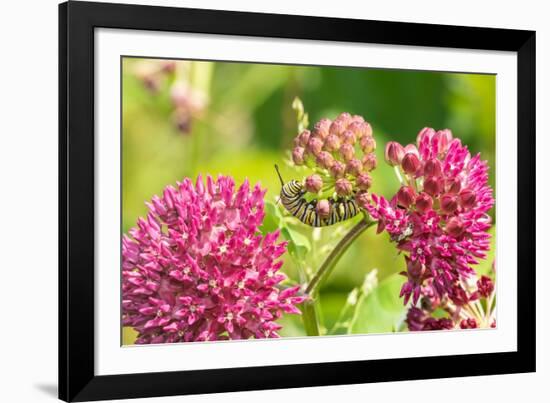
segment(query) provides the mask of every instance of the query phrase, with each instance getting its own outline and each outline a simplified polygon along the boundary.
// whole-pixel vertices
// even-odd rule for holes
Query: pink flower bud
[[[409,152],[410,153],[405,154],[402,160],[402,164],[401,165],[404,171],[409,174],[413,175],[420,169],[421,165],[421,163],[417,155]]]
[[[363,170],[363,166],[360,160],[353,158],[353,159],[349,160],[346,165],[346,173],[356,176],[360,174]]]
[[[371,171],[375,169],[377,165],[377,159],[375,154],[373,153],[368,153],[362,158],[363,168],[367,171]]]
[[[484,275],[477,281],[477,283],[478,293],[484,298],[488,298],[492,293],[494,290],[494,284],[490,278]]]
[[[326,218],[329,217],[331,208],[331,206],[327,199],[322,199],[317,202],[316,207],[316,211],[322,218]]]
[[[295,139],[295,145],[297,146],[306,147],[311,136],[311,132],[308,130],[303,130]]]
[[[342,142],[346,144],[349,144],[354,145],[356,141],[356,138],[354,132],[350,130],[345,130],[341,135]]]
[[[453,287],[449,292],[449,297],[452,301],[455,304],[461,306],[465,305],[469,302],[469,298],[466,292],[459,284],[453,286]]]
[[[333,155],[326,151],[321,151],[318,155],[316,161],[317,165],[323,168],[328,169],[333,165],[335,161]]]
[[[352,192],[353,188],[352,185],[349,180],[348,180],[344,178],[339,178],[341,179],[336,180],[335,187],[336,193],[340,196],[349,196]]]
[[[365,191],[359,191],[356,195],[355,199],[357,203],[360,207],[365,208],[370,204],[372,199],[369,193]]]
[[[350,113],[346,112],[343,112],[339,114],[335,120],[338,120],[342,122],[347,126],[348,125],[352,122],[352,117]]]
[[[304,153],[305,149],[302,147],[295,147],[292,152],[292,158],[295,165],[303,165],[304,161]]]
[[[373,135],[373,131],[371,125],[367,122],[365,122],[362,124],[363,128],[363,136],[370,137],[374,136]]]
[[[352,122],[357,122],[361,123],[365,122],[364,118],[360,115],[353,115],[352,118]]]
[[[371,136],[364,136],[360,138],[360,146],[362,150],[365,154],[373,152],[376,148],[376,143],[375,139]]]
[[[355,151],[353,146],[349,144],[343,144],[340,148],[339,152],[343,160],[347,162],[354,158],[355,154]]]
[[[348,126],[348,130],[351,130],[354,134],[355,132],[355,136],[357,139],[361,139],[364,137],[372,137],[372,129],[371,125],[367,122],[360,122],[355,120]]]
[[[417,148],[414,144],[407,144],[404,148],[405,155],[409,153],[416,155],[418,157],[420,157],[419,152]]]
[[[305,181],[305,188],[307,192],[313,193],[317,193],[322,189],[323,185],[323,181],[321,177],[317,174],[313,174],[313,175],[308,176]]]
[[[442,168],[441,163],[439,160],[435,159],[430,159],[425,162],[424,167],[424,175],[427,176],[440,176],[442,173]]]
[[[445,231],[450,235],[454,237],[459,237],[464,231],[464,225],[460,218],[456,217],[451,217],[453,218],[449,219],[445,227]]]
[[[348,130],[354,133],[356,139],[359,139],[367,135],[367,124],[369,128],[371,126],[366,123],[365,123],[357,121],[353,121],[348,125],[347,130]]]
[[[462,190],[459,194],[459,202],[461,206],[465,209],[469,209],[473,207],[475,205],[476,201],[476,194],[470,189],[467,188]]]
[[[435,131],[433,128],[425,127],[418,133],[416,142],[418,147],[420,148],[422,143],[426,145],[430,143],[431,139],[435,133]]]
[[[372,184],[372,180],[371,176],[367,173],[360,173],[356,178],[356,184],[359,189],[364,190],[368,190],[371,186]]]
[[[341,141],[339,137],[338,136],[333,134],[329,134],[326,138],[324,142],[324,148],[328,151],[333,152],[338,151],[341,145]]]
[[[322,118],[324,119],[319,120],[314,126],[314,135],[322,139],[326,138],[328,136],[330,127],[332,123],[330,119]]]
[[[323,145],[323,141],[319,138],[315,137],[311,137],[308,142],[307,147],[308,152],[315,156],[316,156],[321,152]]]
[[[334,134],[340,136],[346,129],[346,125],[343,121],[339,120],[336,120],[332,122],[329,132],[332,134]]]
[[[415,192],[413,188],[409,186],[402,186],[399,190],[397,194],[397,198],[398,202],[399,205],[405,208],[408,208],[415,200]]]
[[[402,145],[393,141],[391,141],[386,144],[385,153],[385,161],[391,166],[395,166],[400,165],[405,153]]]
[[[345,168],[346,168],[345,164],[337,160],[335,160],[333,164],[330,168],[329,170],[332,176],[336,179],[343,177],[345,173]]]
[[[438,156],[443,156],[447,151],[450,143],[453,137],[452,132],[448,129],[438,131],[434,134],[432,139],[432,143],[437,150]]]
[[[443,190],[444,188],[444,182],[443,178],[430,176],[425,179],[424,184],[424,191],[430,195],[432,196],[436,196],[440,194]]]
[[[474,329],[478,327],[477,322],[474,318],[469,318],[467,319],[463,319],[460,323],[460,328],[463,329]]]
[[[417,211],[421,213],[424,213],[432,209],[433,205],[433,198],[426,193],[422,192],[416,197],[415,203]]]
[[[445,214],[450,214],[454,213],[457,209],[458,208],[458,204],[456,195],[447,193],[442,196],[441,195],[440,203],[440,207],[441,211]]]
[[[447,184],[447,190],[449,193],[458,194],[461,188],[461,180],[458,178],[454,178],[450,180],[449,180]]]

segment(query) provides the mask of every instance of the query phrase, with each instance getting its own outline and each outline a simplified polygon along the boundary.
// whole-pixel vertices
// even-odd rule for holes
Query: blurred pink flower
[[[209,101],[208,94],[202,90],[193,86],[190,80],[189,66],[194,62],[151,59],[143,59],[135,64],[134,69],[134,74],[141,82],[146,89],[153,95],[157,95],[168,90],[168,95],[172,104],[171,119],[175,128],[181,133],[186,135],[191,133],[193,122],[196,118],[202,117],[207,108]]]
[[[237,190],[232,178],[220,176],[215,180],[208,176],[205,184],[199,176],[195,185],[187,178],[176,187],[166,186],[162,197],[154,196],[148,206],[149,211],[146,218],[140,218],[136,226],[123,236],[122,257],[122,289],[123,325],[133,327],[138,333],[137,344],[276,337],[281,326],[275,322],[285,313],[300,313],[296,306],[306,298],[298,295],[299,287],[283,288],[280,283],[286,278],[279,270],[283,262],[277,259],[286,251],[286,243],[277,243],[278,232],[263,235],[258,231],[264,217],[264,191],[257,185],[251,190],[246,180]]]

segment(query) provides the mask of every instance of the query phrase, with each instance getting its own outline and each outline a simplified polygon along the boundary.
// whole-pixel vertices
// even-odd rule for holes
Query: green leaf
[[[303,262],[308,253],[311,251],[311,244],[308,238],[302,234],[297,231],[293,230],[287,226],[282,226],[281,231],[285,239],[289,241],[288,250],[291,256],[299,262]]]
[[[405,315],[405,307],[401,298],[399,298],[399,293],[404,280],[400,275],[394,274],[384,280],[366,296],[359,301],[349,327],[349,333],[378,333],[391,332],[398,328]]]
[[[265,201],[265,206],[264,210],[265,212],[265,216],[261,228],[261,232],[265,234],[265,233],[272,232],[283,227],[283,218],[279,208],[276,204],[270,201]]]
[[[337,321],[327,334],[334,335],[347,334],[351,323],[351,319],[353,318],[358,301],[362,297],[360,294],[360,288],[354,288],[348,295],[344,306],[339,313]]]
[[[354,288],[348,295],[346,302],[339,315],[337,321],[333,327],[329,332],[329,334],[347,334],[356,312],[356,308],[361,305],[362,301],[369,295],[372,290],[376,288],[378,283],[377,276],[378,272],[377,269],[373,269],[366,275],[362,286]]]

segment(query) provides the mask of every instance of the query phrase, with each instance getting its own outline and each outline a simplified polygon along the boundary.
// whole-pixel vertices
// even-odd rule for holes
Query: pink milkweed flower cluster
[[[439,330],[490,328],[496,327],[495,290],[493,281],[487,276],[483,275],[476,282],[470,281],[466,282],[463,287],[459,288],[453,293],[446,296],[442,299],[427,290],[421,301],[420,307],[411,306],[407,314],[406,321],[409,331]],[[434,318],[434,311],[439,308],[447,314],[443,317]]]
[[[277,331],[282,327],[276,321],[285,313],[300,314],[296,306],[306,298],[299,295],[299,287],[282,287],[281,282],[286,278],[279,270],[283,264],[279,257],[286,251],[286,242],[277,243],[278,232],[263,235],[258,231],[264,217],[264,191],[257,185],[251,190],[247,180],[236,190],[233,178],[220,176],[215,180],[208,176],[205,184],[199,176],[195,185],[188,178],[176,186],[165,187],[162,197],[154,196],[148,206],[148,215],[138,220],[137,225],[122,240],[122,297],[123,325],[133,327],[138,333],[137,344],[278,337]]]
[[[311,194],[325,196],[330,193],[335,193],[337,197],[344,197],[353,196],[361,200],[369,197],[367,192],[372,184],[372,178],[370,172],[376,168],[377,160],[375,155],[376,143],[371,125],[360,115],[352,115],[346,112],[342,112],[333,120],[326,118],[319,120],[314,126],[313,130],[304,130],[295,137],[294,142],[295,146],[292,152],[293,163],[297,166],[306,166],[312,169],[314,173],[305,178],[304,185],[305,190]],[[328,204],[327,199],[320,199],[317,205],[317,212],[326,217],[329,213],[326,208]]]
[[[464,292],[464,282],[476,277],[472,266],[485,257],[490,245],[490,236],[487,232],[492,222],[487,213],[494,203],[491,189],[488,184],[488,166],[486,161],[481,160],[479,154],[472,157],[466,146],[448,130],[435,131],[431,128],[423,128],[418,135],[416,145],[403,146],[395,142],[388,143],[385,150],[385,161],[395,168],[402,185],[396,195],[389,201],[382,196],[372,195],[372,202],[365,205],[371,216],[379,221],[378,230],[388,232],[392,240],[405,255],[406,269],[402,274],[407,278],[400,292],[406,305],[411,297],[415,306],[421,296],[440,299],[449,298],[457,300]]]

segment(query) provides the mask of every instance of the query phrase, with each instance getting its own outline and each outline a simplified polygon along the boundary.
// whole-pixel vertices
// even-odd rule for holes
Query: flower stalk
[[[371,221],[369,217],[365,215],[365,218],[360,221],[344,236],[327,257],[306,288],[306,293],[311,296],[315,296],[316,293],[319,287],[332,271],[339,260],[352,243],[367,229],[375,224],[377,221]]]
[[[315,300],[306,300],[301,307],[302,315],[302,319],[307,336],[320,336],[320,331],[318,321],[317,313],[315,307]]]
[[[358,222],[339,242],[327,257],[311,280],[307,286],[305,291],[311,298],[303,303],[301,307],[302,311],[302,317],[307,336],[316,336],[320,335],[317,315],[315,307],[315,297],[320,286],[330,274],[340,259],[350,246],[365,230],[374,225],[377,221],[371,221],[369,216],[365,215],[364,219]]]

